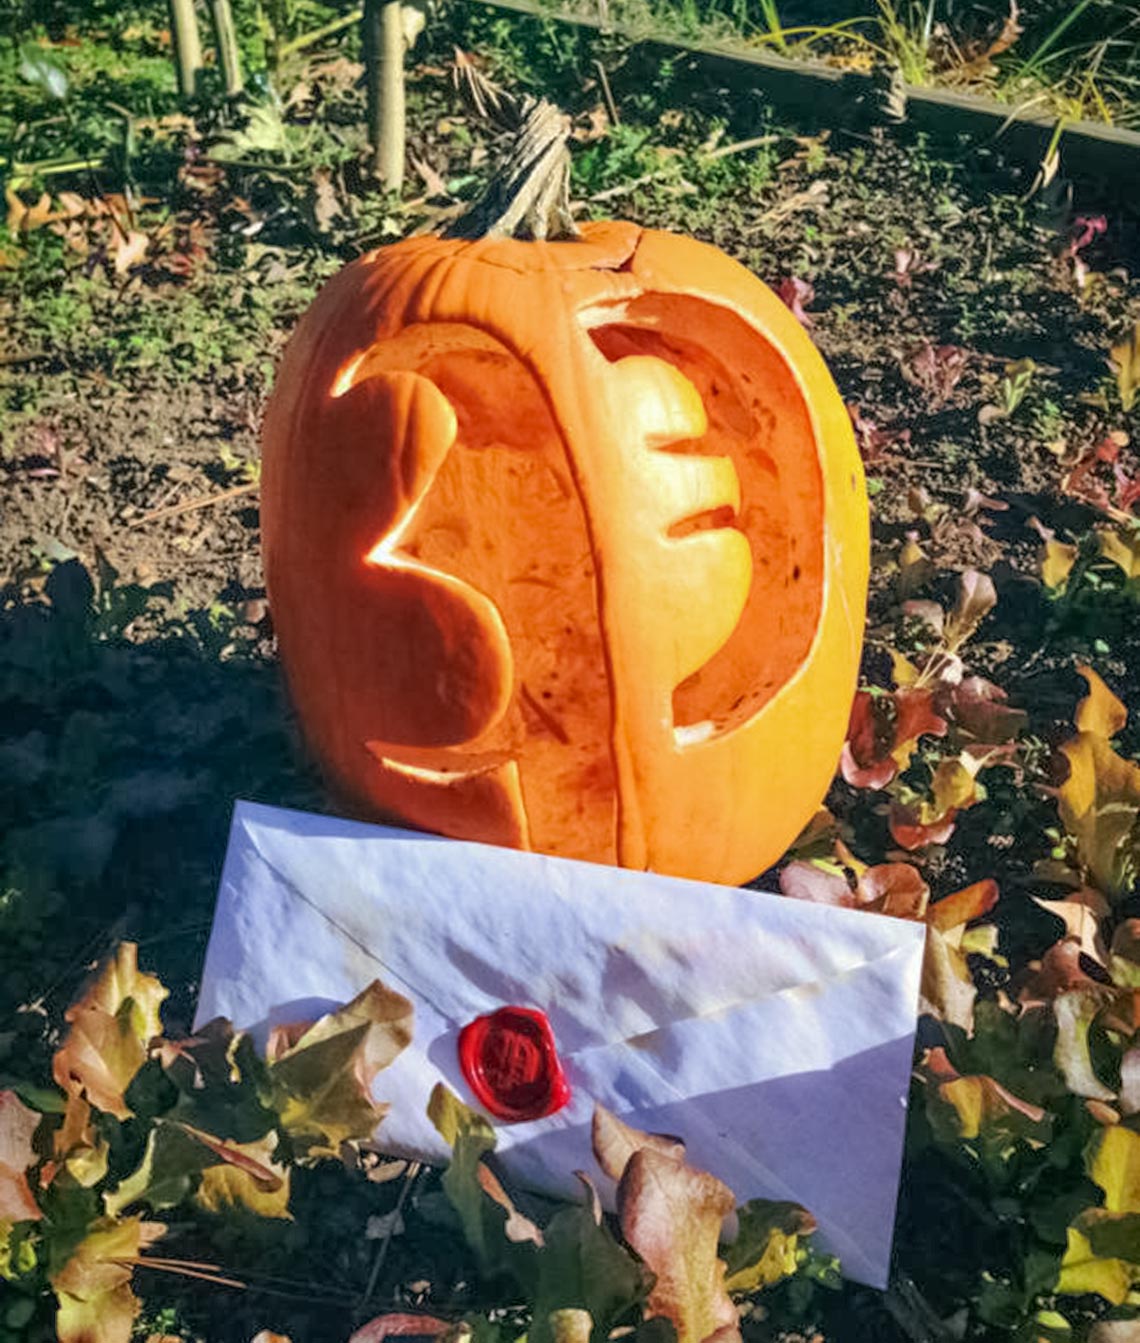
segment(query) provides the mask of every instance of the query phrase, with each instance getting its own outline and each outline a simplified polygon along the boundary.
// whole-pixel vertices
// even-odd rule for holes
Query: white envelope
[[[415,1003],[414,1043],[376,1080],[374,1094],[393,1105],[377,1136],[391,1152],[444,1164],[449,1152],[425,1114],[429,1094],[440,1080],[477,1108],[457,1061],[457,1034],[472,1019],[506,1005],[540,1008],[548,1016],[573,1095],[564,1109],[541,1120],[496,1125],[499,1158],[519,1186],[579,1198],[575,1169],[598,1173],[590,1148],[590,1121],[598,1101],[635,1127],[681,1136],[693,1163],[715,1173],[742,1202],[755,1197],[796,1200],[815,1214],[819,1247],[840,1256],[844,1274],[874,1286],[887,1285],[925,930],[918,924],[776,896],[238,802],[235,809],[197,1010],[197,1024],[223,1015],[262,1042],[270,1025],[314,1018],[346,1002],[377,977]]]

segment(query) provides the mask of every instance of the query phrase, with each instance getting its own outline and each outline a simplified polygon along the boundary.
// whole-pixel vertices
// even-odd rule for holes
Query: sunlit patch
[[[350,390],[354,385],[357,373],[366,356],[367,351],[362,351],[357,354],[345,365],[337,376],[332,389],[332,398],[339,398]]]

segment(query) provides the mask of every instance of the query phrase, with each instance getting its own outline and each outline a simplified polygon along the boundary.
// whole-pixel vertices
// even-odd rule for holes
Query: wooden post
[[[202,51],[194,0],[169,0],[169,8],[172,39],[179,91],[185,98],[193,97],[196,93],[197,77],[203,66]]]
[[[226,96],[238,95],[244,87],[235,27],[230,0],[210,0],[211,19]]]
[[[363,34],[366,71],[368,129],[373,171],[385,188],[397,192],[403,185],[405,161],[404,37],[399,0],[365,0],[363,15]]]

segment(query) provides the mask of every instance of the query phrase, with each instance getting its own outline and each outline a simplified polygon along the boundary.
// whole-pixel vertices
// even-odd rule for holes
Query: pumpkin
[[[325,286],[289,342],[263,431],[262,524],[267,589],[285,672],[303,730],[340,800],[357,814],[485,842],[729,883],[746,881],[777,859],[818,807],[836,768],[856,683],[868,576],[868,513],[862,471],[848,415],[822,360],[798,322],[767,286],[717,249],[688,238],[614,221],[587,224],[573,239],[413,236],[356,260]]]

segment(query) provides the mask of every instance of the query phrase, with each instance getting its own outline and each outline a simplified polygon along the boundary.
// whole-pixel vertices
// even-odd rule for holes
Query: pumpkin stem
[[[497,87],[457,49],[452,78],[475,112],[516,136],[503,165],[479,200],[444,232],[446,237],[472,239],[495,236],[511,236],[541,240],[575,239],[581,236],[570,214],[569,193],[570,158],[567,143],[570,119],[553,103],[526,94],[516,95]]]

